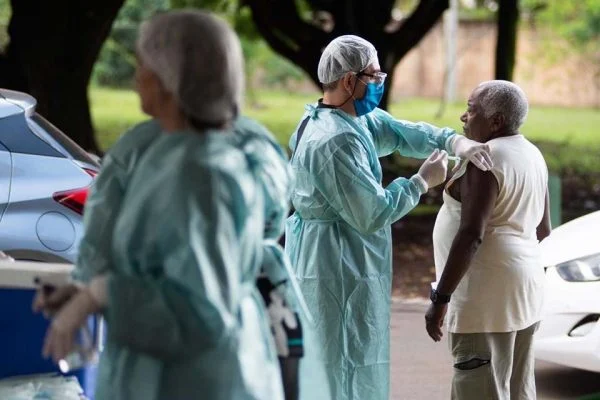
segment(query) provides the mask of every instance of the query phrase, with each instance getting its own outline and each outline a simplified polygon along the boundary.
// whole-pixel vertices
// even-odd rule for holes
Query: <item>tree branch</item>
[[[326,38],[326,33],[317,27],[302,20],[299,14],[294,0],[245,0],[243,4],[249,6],[252,11],[253,17],[258,14],[263,21],[276,30],[280,31],[292,42],[299,46],[305,46],[316,40]]]
[[[275,51],[303,69],[311,78],[315,84],[319,84],[316,68],[320,55],[320,49],[327,44],[329,37],[327,33],[301,20],[293,0],[247,0],[243,3],[252,10],[252,18],[258,30],[263,37]]]
[[[388,72],[392,71],[399,60],[422,39],[448,7],[449,0],[421,0],[413,13],[396,32],[389,34],[384,31],[384,27],[391,19],[391,12],[395,3],[394,0],[323,0],[307,0],[314,11],[324,10],[331,13],[335,23],[333,31],[328,33],[302,20],[299,14],[294,0],[245,0],[244,4],[250,7],[255,25],[261,34],[274,50],[305,70],[318,86],[317,67],[322,49],[335,37],[345,34],[356,34],[372,42],[379,51],[382,67]]]
[[[411,49],[417,45],[420,41],[435,24],[449,6],[449,0],[421,0],[417,7],[403,23],[397,31],[389,34],[388,41],[396,45],[389,48],[396,62],[403,58]]]

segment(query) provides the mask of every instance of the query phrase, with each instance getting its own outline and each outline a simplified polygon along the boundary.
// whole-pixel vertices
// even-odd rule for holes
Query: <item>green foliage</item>
[[[9,38],[7,31],[12,12],[10,2],[10,0],[0,0],[0,49],[5,49],[8,44]]]
[[[232,5],[230,4],[235,2],[227,0],[171,0],[170,3],[172,8],[194,8],[209,9],[217,12],[226,10]]]
[[[171,8],[193,8],[209,10],[217,14],[226,19],[237,29],[238,10],[239,8],[238,1],[234,0],[171,0],[170,2]],[[242,36],[246,33],[242,31]],[[237,34],[241,34],[239,30]]]
[[[273,86],[284,86],[291,81],[301,81],[307,77],[301,69],[286,59],[276,54],[267,44],[257,30],[252,19],[251,11],[247,6],[236,10],[233,19],[235,29],[241,40],[246,62],[246,70],[248,83],[252,81],[256,73],[263,69],[265,75],[262,84],[268,87]],[[251,83],[248,88],[250,97],[254,97],[254,89]]]
[[[248,86],[247,90],[248,96],[252,103],[257,103],[254,93],[254,77],[260,72],[264,72],[265,79],[261,84],[280,86],[284,86],[287,82],[301,80],[304,76],[300,69],[276,54],[270,49],[257,31],[252,20],[251,12],[248,7],[238,8],[238,1],[216,0],[127,0],[116,19],[109,37],[105,43],[95,67],[93,82],[100,85],[118,87],[127,87],[131,85],[135,68],[135,42],[139,26],[141,22],[160,10],[171,8],[191,8],[208,9],[220,15],[231,23],[240,38],[246,64],[246,70]],[[2,10],[2,2],[7,0],[0,0],[0,17]]]
[[[250,10],[247,6],[242,8],[236,8],[234,14],[230,17],[233,21],[233,25],[235,30],[242,40],[251,41],[262,41],[262,37],[257,30],[252,19],[252,15]]]
[[[520,7],[522,14],[531,22],[549,27],[581,50],[600,51],[600,0],[521,0]],[[462,18],[481,20],[487,20],[495,18],[498,1],[476,0],[474,8],[461,7],[460,13]],[[399,3],[410,3],[410,0],[404,0]]]
[[[260,103],[256,97],[255,78],[258,73],[264,72],[264,77],[261,81],[261,85],[283,87],[290,81],[299,81],[305,78],[304,73],[296,66],[271,50],[257,30],[252,19],[251,10],[247,7],[239,7],[239,1],[219,0],[171,0],[172,8],[189,7],[208,9],[219,14],[230,22],[240,38],[246,66],[247,93],[250,103],[256,105]]]
[[[142,22],[161,10],[167,9],[169,5],[169,0],[127,0],[121,9],[113,25],[111,33],[107,39],[100,54],[93,73],[93,81],[98,84],[110,86],[127,86],[131,85],[135,69],[135,43],[139,26]]]
[[[299,82],[307,78],[302,70],[286,59],[278,56],[269,51],[265,61],[262,66],[266,72],[266,76],[264,78],[264,84],[268,87],[286,87],[289,82]],[[270,50],[265,44],[265,50]]]
[[[553,31],[557,32],[566,39],[573,45],[582,50],[600,51],[600,0],[579,0],[575,1],[555,0],[522,0],[522,6],[524,10],[530,14],[532,20],[550,27]]]

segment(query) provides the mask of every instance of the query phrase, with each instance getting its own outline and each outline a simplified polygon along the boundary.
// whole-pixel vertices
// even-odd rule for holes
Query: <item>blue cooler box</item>
[[[14,261],[16,262],[0,262],[0,379],[15,376],[57,372],[60,373],[57,365],[50,359],[46,360],[41,355],[44,338],[50,321],[44,318],[43,314],[32,314],[32,303],[35,292],[34,278],[39,277],[51,282],[63,282],[67,280],[73,267],[69,264],[57,264]],[[87,397],[93,399],[96,378],[97,364],[74,371],[68,375],[76,376]],[[93,334],[98,334],[100,318],[90,317],[89,324]]]

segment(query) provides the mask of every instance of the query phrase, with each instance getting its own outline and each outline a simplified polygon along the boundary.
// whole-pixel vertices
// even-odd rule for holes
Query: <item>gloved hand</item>
[[[81,289],[63,306],[53,320],[49,328],[44,342],[43,353],[44,357],[52,357],[55,362],[61,360],[73,350],[77,331],[81,329],[89,315],[99,312],[106,303],[107,283],[106,276],[100,276],[92,280],[89,286]]]
[[[484,171],[490,170],[493,166],[493,163],[490,154],[491,150],[488,144],[476,142],[460,135],[456,135],[451,146],[455,155],[468,160],[478,168]]]
[[[424,180],[428,188],[434,187],[446,181],[448,161],[448,155],[446,151],[436,149],[424,162],[421,166],[417,174],[419,176]]]

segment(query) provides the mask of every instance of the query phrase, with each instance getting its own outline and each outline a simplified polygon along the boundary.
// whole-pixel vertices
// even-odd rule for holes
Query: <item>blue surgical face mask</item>
[[[384,91],[384,85],[376,83],[367,83],[366,89],[364,97],[360,99],[355,99],[353,100],[355,111],[357,116],[362,116],[367,114],[374,110],[379,104],[383,95]]]

